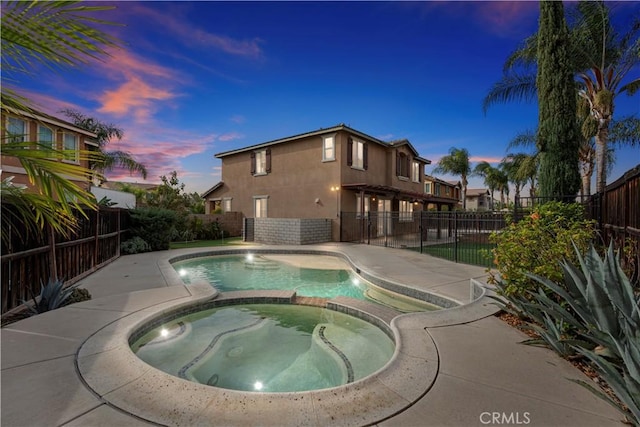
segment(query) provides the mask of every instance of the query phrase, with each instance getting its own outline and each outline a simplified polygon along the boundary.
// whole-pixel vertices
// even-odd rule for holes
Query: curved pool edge
[[[199,296],[177,304],[170,302],[135,312],[101,329],[86,340],[77,352],[76,367],[85,384],[102,400],[110,406],[141,419],[165,425],[204,424],[213,423],[227,425],[367,425],[389,418],[410,406],[429,390],[437,376],[439,360],[435,344],[424,327],[405,325],[400,329],[393,323],[389,326],[395,337],[396,349],[390,361],[380,370],[365,378],[343,386],[315,391],[283,393],[242,392],[217,388],[191,382],[165,373],[144,363],[130,350],[129,343],[131,335],[148,322],[178,309],[210,300],[212,298]],[[245,298],[273,297],[273,291],[251,291],[252,295]]]
[[[185,285],[171,264],[175,262],[202,257],[226,255],[266,254],[291,255],[321,255],[338,257],[346,261],[357,274],[373,284],[387,290],[428,302],[444,309],[449,309],[463,306],[483,298],[486,292],[485,285],[474,279],[470,280],[470,294],[469,299],[455,298],[439,294],[439,293],[410,286],[389,278],[385,278],[361,265],[355,263],[348,254],[338,249],[324,248],[320,249],[304,248],[274,248],[253,246],[248,248],[213,248],[204,250],[199,248],[177,255],[170,256],[158,261],[158,265],[168,285]]]

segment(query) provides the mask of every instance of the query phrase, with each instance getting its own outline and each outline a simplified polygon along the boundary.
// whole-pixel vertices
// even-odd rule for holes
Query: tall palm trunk
[[[598,132],[595,137],[596,149],[596,192],[600,194],[604,192],[606,185],[606,158],[610,119],[605,118],[599,120]]]

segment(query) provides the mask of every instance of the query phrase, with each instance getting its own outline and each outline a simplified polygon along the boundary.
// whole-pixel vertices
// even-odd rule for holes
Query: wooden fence
[[[65,280],[68,285],[77,282],[103,265],[119,257],[121,237],[128,229],[129,221],[129,214],[128,210],[101,207],[98,211],[89,210],[85,211],[86,217],[78,212],[79,227],[74,233],[66,238],[53,232],[51,228],[47,226],[44,233],[25,242],[17,233],[12,233],[8,243],[3,242],[1,261],[1,289],[2,293],[1,308],[3,314],[39,294],[41,283],[46,284],[49,279],[57,277]]]
[[[627,172],[620,178],[607,186],[603,195],[595,194],[590,205],[590,216],[598,221],[600,232],[606,246],[613,240],[615,248],[622,250],[621,259],[624,267],[630,274],[631,281],[637,285],[640,281],[640,164]]]

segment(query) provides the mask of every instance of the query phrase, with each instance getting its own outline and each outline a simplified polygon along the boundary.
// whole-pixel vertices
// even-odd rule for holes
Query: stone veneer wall
[[[331,219],[320,218],[314,219],[288,218],[254,218],[254,241],[266,244],[286,244],[301,245],[328,242],[332,240]]]

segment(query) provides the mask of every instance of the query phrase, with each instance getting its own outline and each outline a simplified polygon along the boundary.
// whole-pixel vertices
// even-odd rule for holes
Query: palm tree
[[[500,167],[505,173],[507,177],[507,181],[512,183],[514,186],[515,197],[516,199],[520,198],[521,189],[531,178],[529,175],[529,171],[526,170],[527,166],[526,164],[532,156],[524,153],[510,153],[501,160]],[[534,168],[533,172],[534,180],[537,173],[537,168]]]
[[[31,102],[9,86],[6,81],[17,82],[18,76],[31,73],[34,63],[40,63],[52,68],[60,68],[77,66],[107,55],[106,48],[117,46],[116,40],[95,27],[110,23],[93,17],[94,13],[114,8],[109,6],[83,6],[75,2],[5,2],[0,20],[2,76],[1,101],[2,107],[15,112],[34,112]],[[3,127],[2,154],[17,157],[37,192],[29,191],[12,183],[12,177],[2,179],[0,189],[2,200],[2,238],[6,243],[11,229],[37,233],[48,223],[54,231],[66,235],[77,223],[73,210],[85,206],[96,209],[96,201],[92,194],[76,184],[72,180],[87,181],[92,174],[87,168],[56,161],[67,154],[64,150],[56,150],[34,142],[15,144]],[[99,155],[88,152],[80,152],[80,158],[92,161],[100,161]]]
[[[473,171],[474,175],[482,177],[484,179],[484,183],[489,189],[491,194],[490,209],[493,210],[494,192],[500,185],[498,174],[499,171],[486,161],[482,161],[476,165]]]
[[[596,151],[596,191],[602,193],[606,184],[606,161],[616,96],[624,93],[632,95],[640,88],[640,77],[625,82],[626,75],[640,63],[640,42],[638,36],[640,29],[640,19],[636,17],[630,29],[622,34],[616,32],[609,20],[609,10],[603,2],[580,1],[571,17],[573,18],[569,23],[570,47],[570,60],[577,78],[578,94],[588,102],[591,115],[596,119],[598,127],[595,135]],[[535,74],[537,34],[526,39],[518,50],[512,53],[505,63],[503,77],[490,90],[483,102],[483,109],[485,113],[492,104],[516,100],[531,100],[536,98]]]
[[[140,173],[144,180],[147,176],[147,171],[145,166],[134,159],[131,153],[123,151],[106,151],[106,145],[114,138],[121,140],[124,135],[124,131],[112,124],[107,124],[83,114],[73,109],[64,109],[61,112],[71,119],[74,124],[79,127],[92,132],[96,134],[99,147],[104,157],[104,162],[91,165],[101,173],[112,170],[116,167],[122,167],[126,169],[131,173]]]
[[[449,154],[441,158],[433,171],[435,173],[441,173],[461,176],[463,209],[466,209],[466,195],[468,182],[467,178],[471,173],[471,168],[469,160],[469,152],[465,149],[460,149],[453,147],[449,150]]]

